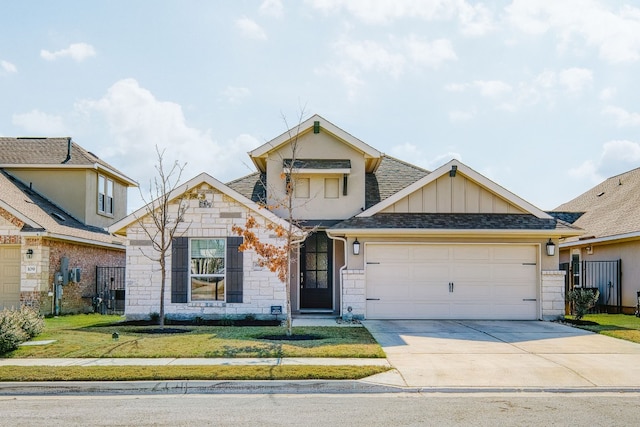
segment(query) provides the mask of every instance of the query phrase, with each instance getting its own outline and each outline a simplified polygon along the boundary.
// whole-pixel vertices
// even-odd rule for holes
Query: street
[[[172,395],[32,396],[0,397],[0,426],[27,426],[52,424],[70,426],[199,426],[204,425],[227,426],[419,426],[496,426],[500,425],[519,426],[635,426],[640,418],[640,393],[550,393],[540,392],[518,393],[473,393],[334,394],[295,394]]]

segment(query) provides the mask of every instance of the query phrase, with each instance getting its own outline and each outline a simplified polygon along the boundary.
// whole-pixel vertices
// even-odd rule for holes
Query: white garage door
[[[537,258],[538,249],[535,245],[443,244],[366,244],[366,296],[367,300],[366,315],[368,319],[514,319],[535,320],[538,316],[537,292],[538,272]]]
[[[20,246],[4,246],[0,248],[0,310],[7,308],[15,308],[19,307],[20,299]]]

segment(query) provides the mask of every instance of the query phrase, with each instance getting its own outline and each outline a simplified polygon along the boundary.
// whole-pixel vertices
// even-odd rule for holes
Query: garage
[[[19,307],[20,299],[20,246],[0,246],[0,310],[6,308]]]
[[[408,244],[368,243],[365,251],[366,317],[370,319],[488,319],[533,320],[538,319],[538,286],[540,266],[538,260],[539,246],[532,244]]]

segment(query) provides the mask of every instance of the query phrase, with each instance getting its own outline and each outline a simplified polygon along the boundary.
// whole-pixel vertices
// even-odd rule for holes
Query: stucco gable
[[[358,217],[367,217],[380,213],[476,213],[499,214],[531,214],[538,218],[551,219],[551,216],[512,193],[460,162],[454,159],[394,195],[361,213]]]
[[[189,199],[197,199],[202,198],[203,203],[203,207],[208,207],[210,202],[206,197],[206,190],[211,189],[215,192],[234,201],[248,209],[254,214],[262,217],[273,223],[281,225],[287,229],[289,224],[284,220],[211,176],[206,173],[202,173],[174,189],[169,195],[170,201],[175,201],[184,195]],[[122,235],[126,235],[128,227],[136,223],[141,219],[148,216],[147,207],[144,206],[111,226],[108,229],[110,233]],[[294,232],[304,235],[301,230],[295,228]]]
[[[356,151],[362,154],[365,161],[367,172],[372,172],[376,170],[380,163],[382,157],[382,153],[355,137],[336,126],[322,117],[316,114],[268,142],[248,153],[258,170],[262,172],[266,172],[267,159],[269,154],[282,149],[283,146],[290,144],[292,140],[301,138],[309,134],[314,133],[314,125],[317,121],[319,127],[315,128],[319,133],[323,133]]]

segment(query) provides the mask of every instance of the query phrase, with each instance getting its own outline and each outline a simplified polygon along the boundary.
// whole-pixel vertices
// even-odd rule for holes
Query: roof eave
[[[414,236],[445,237],[464,237],[468,236],[477,237],[494,237],[499,236],[522,237],[528,236],[533,237],[556,238],[568,237],[578,235],[583,232],[552,229],[554,230],[540,229],[531,230],[523,229],[428,229],[390,228],[354,228],[344,229],[329,229],[325,231],[332,236],[348,235],[369,236],[392,236],[394,235],[406,237]]]

